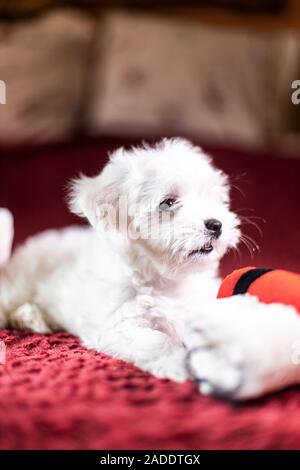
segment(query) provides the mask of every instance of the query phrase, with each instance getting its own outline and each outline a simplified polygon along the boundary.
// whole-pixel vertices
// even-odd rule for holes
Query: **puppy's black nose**
[[[213,234],[218,237],[221,234],[222,224],[219,220],[215,219],[208,219],[204,222],[206,228],[211,231],[215,233]]]

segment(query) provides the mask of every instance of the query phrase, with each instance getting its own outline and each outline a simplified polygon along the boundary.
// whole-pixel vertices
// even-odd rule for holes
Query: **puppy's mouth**
[[[194,256],[199,254],[202,255],[208,254],[212,252],[214,248],[211,243],[212,242],[206,242],[200,249],[196,249],[191,251],[188,256],[190,256],[188,257]]]

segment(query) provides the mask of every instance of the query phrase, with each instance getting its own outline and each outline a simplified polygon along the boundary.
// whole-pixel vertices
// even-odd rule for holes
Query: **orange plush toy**
[[[294,306],[300,314],[300,275],[287,271],[279,269],[270,269],[250,267],[235,270],[224,279],[219,289],[217,298],[222,298],[245,293],[257,296],[260,301],[268,304],[273,303],[280,303]]]

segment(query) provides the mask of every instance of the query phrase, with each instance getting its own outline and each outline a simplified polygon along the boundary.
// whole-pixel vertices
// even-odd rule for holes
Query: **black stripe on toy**
[[[255,268],[246,272],[240,277],[235,286],[233,292],[232,296],[233,295],[243,294],[246,293],[251,284],[257,279],[263,275],[271,271],[272,271],[272,269],[260,268]]]

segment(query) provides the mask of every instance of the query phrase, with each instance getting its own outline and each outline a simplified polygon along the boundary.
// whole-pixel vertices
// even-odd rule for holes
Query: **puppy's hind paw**
[[[9,319],[10,327],[21,330],[31,330],[32,332],[44,334],[51,333],[51,330],[44,318],[43,312],[34,304],[28,303],[24,303],[10,314]]]
[[[6,328],[7,324],[7,320],[4,310],[1,306],[0,304],[0,329],[2,329]]]

